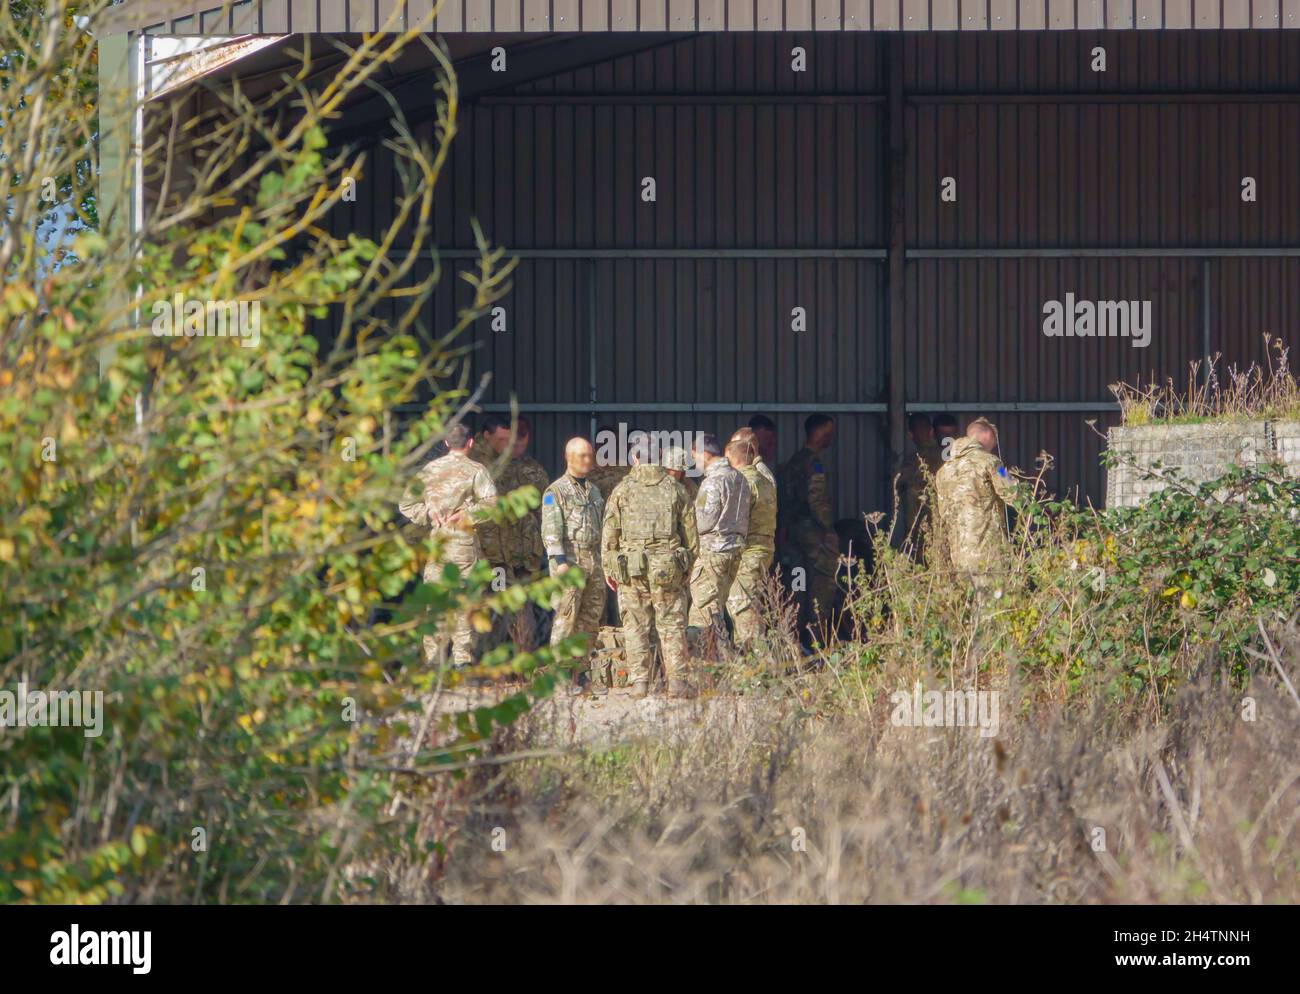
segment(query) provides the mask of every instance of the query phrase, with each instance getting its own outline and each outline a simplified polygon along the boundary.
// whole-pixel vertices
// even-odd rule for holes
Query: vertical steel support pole
[[[594,406],[597,402],[598,365],[597,342],[597,260],[591,258],[585,266],[587,278],[587,317],[589,360],[589,401],[593,406],[590,418],[589,437],[595,445],[597,428],[597,416]]]
[[[888,245],[888,286],[889,358],[888,393],[890,446],[895,465],[904,453],[905,428],[905,293],[905,148],[903,74],[903,37],[900,31],[886,35],[888,76],[887,113],[888,142],[887,187]]]

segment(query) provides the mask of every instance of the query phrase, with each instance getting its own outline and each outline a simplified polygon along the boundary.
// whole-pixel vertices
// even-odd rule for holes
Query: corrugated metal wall
[[[887,59],[892,39],[864,34],[730,35],[693,37],[475,101],[465,108],[452,164],[435,212],[440,246],[466,250],[472,215],[494,241],[523,252],[502,335],[479,327],[476,369],[494,374],[488,402],[533,406],[538,457],[558,471],[561,440],[597,421],[647,428],[729,431],[758,407],[779,415],[783,459],[796,447],[803,413],[841,406],[841,439],[832,458],[844,515],[885,506],[890,457],[883,407],[888,399]],[[1110,422],[1108,385],[1118,379],[1185,378],[1188,363],[1209,348],[1236,362],[1261,358],[1260,337],[1267,330],[1300,345],[1300,258],[1222,258],[1211,250],[1300,247],[1300,36],[1292,33],[1081,34],[908,35],[900,40],[904,89],[904,397],[909,409],[984,411],[1002,426],[1007,460],[1029,469],[1042,449],[1056,457],[1050,487],[1102,500],[1098,429]],[[1122,340],[1048,339],[1041,334],[1042,303],[1070,292],[1083,299],[1152,300],[1154,337],[1146,350]],[[361,230],[380,221],[391,191],[382,150],[374,150],[372,196],[340,230]],[[455,310],[449,293],[431,304],[430,327],[447,327]],[[1241,203],[1239,183],[1246,174],[1259,182],[1259,202]],[[807,48],[809,72],[788,71],[793,45]],[[1087,64],[1094,46],[1107,48],[1107,72],[1094,74]],[[957,203],[940,202],[940,181],[957,180]],[[657,179],[657,203],[639,199],[644,176]],[[795,306],[807,308],[808,331],[789,328]],[[1015,412],[1024,403],[1057,409]]]
[[[439,245],[468,248],[471,216],[496,240],[523,253],[508,306],[509,333],[494,334],[482,323],[476,369],[494,375],[487,403],[503,404],[514,394],[525,407],[599,404],[596,423],[659,430],[731,432],[759,409],[778,420],[784,456],[798,443],[803,416],[824,406],[835,407],[841,430],[835,458],[840,505],[846,514],[883,502],[889,459],[880,412],[885,400],[884,297],[878,247],[881,241],[881,99],[869,93],[879,88],[878,70],[853,38],[828,36],[812,81],[788,72],[789,54],[773,37],[738,46],[726,38],[699,38],[538,82],[514,94],[475,102],[462,117],[452,168],[435,210]],[[563,437],[592,427],[590,411],[532,411],[539,457],[556,470]],[[848,98],[806,107],[797,94],[823,84]],[[656,178],[657,202],[641,200],[641,179]],[[792,310],[806,312],[807,331],[792,331]],[[589,251],[593,257],[570,259],[535,254]],[[443,326],[452,319],[452,303],[438,301]],[[631,94],[662,96],[660,101],[628,102]]]

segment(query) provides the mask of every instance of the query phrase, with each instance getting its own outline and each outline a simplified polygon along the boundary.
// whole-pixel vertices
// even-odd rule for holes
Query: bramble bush
[[[849,598],[857,648],[836,647],[841,658],[856,652],[868,668],[891,662],[947,674],[958,664],[989,672],[1033,677],[1038,691],[1060,697],[1101,684],[1119,707],[1150,700],[1158,704],[1211,651],[1237,680],[1246,680],[1258,624],[1279,625],[1294,615],[1300,602],[1300,481],[1287,477],[1281,466],[1261,466],[1227,468],[1222,478],[1197,487],[1176,481],[1137,507],[1100,510],[1026,495],[1018,504],[1001,596],[980,614],[978,626],[972,597],[963,580],[939,566],[922,567],[892,549],[878,536],[875,571]]]
[[[337,900],[353,884],[342,868],[370,853],[400,851],[430,868],[442,857],[445,829],[426,818],[495,734],[551,691],[575,644],[523,653],[502,645],[468,673],[425,666],[419,642],[449,610],[471,610],[477,624],[530,600],[543,605],[581,573],[493,592],[486,569],[420,584],[421,564],[434,553],[427,532],[405,527],[396,509],[399,495],[471,395],[457,336],[507,289],[510,266],[482,240],[470,304],[437,336],[422,321],[440,272],[414,279],[411,262],[427,244],[430,197],[455,129],[455,78],[441,76],[442,106],[431,145],[398,126],[403,185],[393,220],[413,242],[410,256],[390,254],[391,237],[332,239],[320,220],[338,201],[341,175],[363,176],[364,157],[325,159],[322,117],[419,32],[367,39],[300,114],[288,121],[265,112],[301,93],[296,78],[258,105],[234,102],[189,141],[152,145],[151,174],[192,162],[199,174],[134,232],[109,210],[97,230],[74,223],[51,245],[36,239],[48,206],[30,194],[46,173],[84,178],[62,191],[77,202],[93,196],[95,170],[66,168],[75,130],[87,124],[76,92],[51,86],[54,67],[79,51],[66,31],[35,32],[40,39],[6,85],[25,95],[0,134],[5,162],[26,164],[11,198],[0,335],[0,688],[103,692],[105,725],[99,738],[75,728],[0,729],[0,902]],[[192,300],[256,303],[260,340],[152,334],[154,301]],[[513,693],[453,720],[432,720],[431,695],[468,677],[518,675]],[[503,497],[489,516],[507,522],[539,505],[529,488]],[[396,432],[385,411],[422,402],[425,409]],[[336,315],[334,338],[318,338],[311,322]],[[104,93],[98,112],[106,122],[114,102]],[[16,48],[11,17],[2,44]]]

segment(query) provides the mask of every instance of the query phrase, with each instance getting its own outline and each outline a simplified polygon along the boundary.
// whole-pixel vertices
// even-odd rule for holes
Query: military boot
[[[590,678],[587,671],[578,671],[573,674],[568,689],[569,696],[579,696],[587,692],[590,686]]]

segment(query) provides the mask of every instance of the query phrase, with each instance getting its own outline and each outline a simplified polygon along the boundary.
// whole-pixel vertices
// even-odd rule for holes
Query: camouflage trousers
[[[800,565],[805,569],[806,603],[808,614],[812,616],[819,612],[826,617],[833,611],[836,605],[838,590],[836,579],[838,567],[838,552],[825,543],[821,529],[809,526],[797,530],[795,537]]]
[[[670,589],[651,585],[645,577],[636,577],[618,585],[617,598],[623,629],[628,682],[650,681],[653,658],[652,629],[656,632],[663,659],[666,678],[670,681],[688,679],[688,659],[685,628],[687,588],[682,584]]]
[[[738,643],[745,644],[763,635],[763,621],[760,609],[766,578],[774,557],[774,548],[770,545],[749,545],[741,555],[736,575],[726,602],[727,612],[732,618],[734,637]]]
[[[690,601],[688,625],[692,628],[706,629],[713,626],[724,632],[724,609],[741,560],[742,549],[738,548],[727,552],[714,552],[701,549],[692,569],[689,582]]]
[[[482,647],[484,651],[509,642],[518,649],[525,651],[537,648],[543,642],[542,633],[545,612],[529,601],[520,610],[493,615],[491,632],[485,637],[486,644]],[[537,573],[524,566],[509,566],[493,563],[494,573],[493,592],[503,589],[494,576],[503,577],[505,586],[528,584],[537,578]]]
[[[594,549],[573,549],[566,558],[570,566],[580,568],[586,576],[585,585],[580,589],[567,587],[557,599],[550,640],[552,646],[562,639],[571,635],[586,635],[586,654],[580,669],[586,668],[596,641],[606,603],[606,588],[604,574]]]
[[[445,662],[448,641],[445,631],[450,627],[451,662],[457,667],[471,664],[473,660],[474,633],[467,612],[461,611],[452,618],[439,618],[437,635],[423,637],[423,648],[426,661],[431,664]],[[477,559],[477,548],[445,548],[442,559],[429,561],[423,570],[423,581],[435,582],[441,574],[445,565],[449,563],[455,565],[463,575],[473,567]]]

